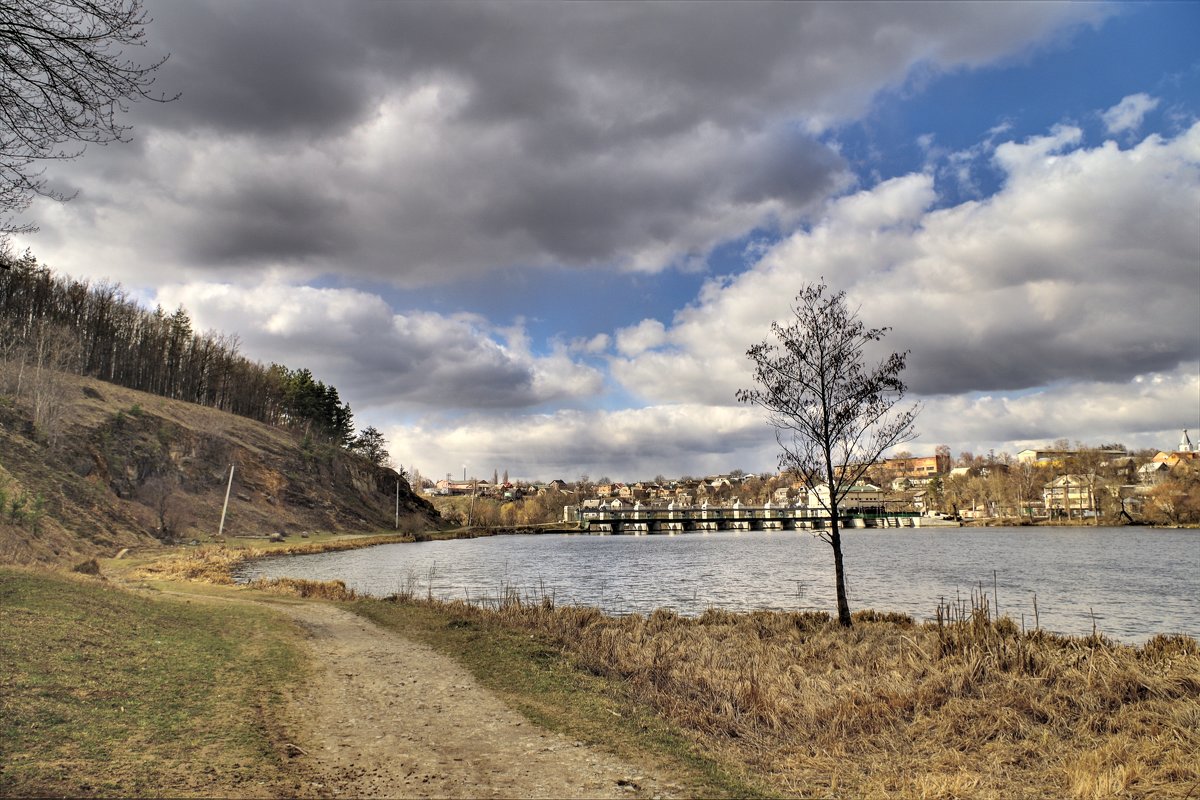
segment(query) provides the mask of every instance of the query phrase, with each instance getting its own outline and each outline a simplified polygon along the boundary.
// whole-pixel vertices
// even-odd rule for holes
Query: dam
[[[569,506],[564,509],[564,521],[578,522],[582,530],[588,533],[622,535],[667,534],[719,530],[819,530],[829,526],[830,517],[827,511],[802,507],[764,505],[760,506],[691,506],[645,507],[635,506],[601,507],[594,508]],[[922,517],[917,511],[889,511],[879,508],[852,508],[838,514],[842,528],[918,527],[948,524],[944,520]]]

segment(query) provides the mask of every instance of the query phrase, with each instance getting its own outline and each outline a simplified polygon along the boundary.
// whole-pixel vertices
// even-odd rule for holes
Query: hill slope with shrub
[[[435,526],[438,513],[395,472],[343,448],[209,407],[140,392],[89,378],[58,372],[44,395],[53,397],[56,424],[51,436],[33,421],[39,417],[31,395],[0,393],[0,563],[61,562],[114,554],[121,549],[211,538],[217,534],[230,468],[235,471],[225,528],[226,535],[296,534],[311,531],[373,531],[393,529],[398,482],[401,529],[418,530]]]

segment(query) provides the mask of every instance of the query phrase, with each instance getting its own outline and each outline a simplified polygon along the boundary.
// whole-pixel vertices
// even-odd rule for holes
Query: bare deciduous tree
[[[78,157],[88,143],[105,143],[127,139],[129,128],[119,120],[129,101],[144,99],[163,101],[173,99],[149,94],[156,72],[166,57],[144,65],[130,58],[127,51],[145,45],[145,26],[150,22],[140,0],[6,0],[0,4],[0,239],[13,232],[31,230],[31,226],[15,224],[10,216],[26,209],[36,194],[65,198],[47,190],[39,162]]]
[[[187,504],[180,498],[179,483],[179,475],[164,471],[147,478],[138,489],[137,497],[154,511],[157,519],[157,538],[163,541],[172,541],[179,537],[187,522]]]
[[[812,495],[820,496],[831,521],[821,536],[833,548],[839,624],[852,625],[846,593],[840,534],[840,505],[853,485],[861,479],[886,450],[915,437],[914,422],[920,406],[897,409],[906,388],[900,377],[908,353],[892,353],[870,370],[864,363],[867,346],[882,339],[888,328],[868,329],[847,305],[845,292],[831,292],[823,282],[804,286],[793,305],[794,321],[786,327],[776,322],[770,326],[775,339],[754,345],[746,352],[754,366],[756,387],[738,391],[737,400],[765,408],[781,448],[779,467],[796,473]],[[827,496],[817,491],[822,484],[828,487]]]

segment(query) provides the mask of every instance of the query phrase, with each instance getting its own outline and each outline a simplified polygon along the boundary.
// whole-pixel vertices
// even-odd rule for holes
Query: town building
[[[1017,455],[1017,462],[1024,464],[1043,464],[1060,463],[1079,454],[1079,450],[1071,449],[1027,449],[1020,451]],[[1127,453],[1122,449],[1097,449],[1086,452],[1099,454],[1109,458],[1125,457]]]
[[[1187,462],[1200,464],[1200,448],[1192,444],[1186,428],[1183,433],[1178,447],[1175,451],[1160,451],[1152,458],[1152,462],[1163,463],[1172,468],[1178,464]]]
[[[1053,516],[1084,516],[1086,512],[1089,516],[1095,507],[1095,499],[1092,488],[1092,483],[1087,476],[1067,473],[1046,484],[1043,489],[1043,500],[1046,511]]]
[[[924,478],[949,472],[951,460],[948,454],[937,455],[920,457],[892,458],[884,460],[883,467],[892,472],[896,477],[909,478]]]
[[[839,509],[874,510],[881,511],[884,505],[885,493],[881,487],[865,483],[852,485],[839,503]],[[830,503],[830,491],[827,484],[821,483],[808,493],[807,502],[807,508],[814,510],[828,510]]]
[[[1171,471],[1171,467],[1163,461],[1153,460],[1144,464],[1138,468],[1137,473],[1138,483],[1144,486],[1154,486],[1161,483],[1170,476]]]

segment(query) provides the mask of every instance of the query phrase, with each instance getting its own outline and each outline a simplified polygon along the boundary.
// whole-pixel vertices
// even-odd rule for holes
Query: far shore
[[[156,548],[152,551],[139,551],[141,558],[166,556],[173,552],[186,558],[187,554],[205,551],[210,559],[214,550],[225,554],[219,561],[231,570],[245,561],[268,557],[290,555],[305,555],[365,548],[379,545],[480,538],[494,536],[554,534],[587,534],[582,528],[556,523],[533,525],[507,526],[477,526],[404,533],[379,532],[278,536],[229,536],[204,542],[195,539],[191,544]],[[1098,525],[1091,521],[1014,521],[1010,519],[963,520],[961,528],[1019,528],[1042,527],[1102,528],[1125,527],[1140,530],[1200,530],[1200,525],[1159,525],[1104,522]],[[917,531],[928,533],[938,530],[934,528],[869,529],[899,533]],[[861,529],[844,529],[849,536],[859,533]],[[117,558],[136,555],[124,551]]]

